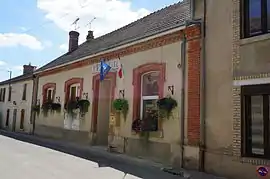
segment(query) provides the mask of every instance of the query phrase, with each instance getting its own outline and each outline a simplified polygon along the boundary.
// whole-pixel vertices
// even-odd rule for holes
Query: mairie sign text
[[[114,60],[112,60],[104,62],[107,63],[111,68],[110,72],[111,71],[117,71],[118,69],[118,59]],[[100,63],[95,63],[97,64],[93,64],[92,69],[92,73],[99,73],[100,71]]]

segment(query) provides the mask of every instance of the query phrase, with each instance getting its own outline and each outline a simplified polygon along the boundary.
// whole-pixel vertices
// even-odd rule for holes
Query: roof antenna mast
[[[71,25],[74,25],[74,30],[75,30],[79,29],[78,22],[80,20],[79,16]]]
[[[90,27],[89,28],[90,31],[92,23],[92,22],[97,19],[96,18],[95,16],[90,22],[85,25],[86,26]]]

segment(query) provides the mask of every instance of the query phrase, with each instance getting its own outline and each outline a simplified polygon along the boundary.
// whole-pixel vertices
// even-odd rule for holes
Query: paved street
[[[45,139],[43,139],[33,136],[21,134],[9,133],[4,132],[4,135],[12,137],[10,138],[0,135],[1,152],[0,153],[0,164],[1,178],[11,179],[20,177],[22,179],[29,179],[36,178],[43,179],[55,178],[59,179],[64,178],[66,179],[78,177],[81,179],[88,178],[88,179],[95,178],[102,178],[102,174],[106,179],[108,175],[112,179],[123,179],[125,174],[128,174],[125,179],[136,179],[135,176],[146,179],[179,179],[184,177],[182,177],[166,173],[160,169],[161,165],[152,163],[144,160],[132,158],[124,155],[107,153],[103,148],[87,147],[82,147],[77,145]],[[192,174],[192,178],[199,178],[216,179],[216,177],[196,172]],[[27,142],[35,143],[36,145],[31,144]],[[15,139],[27,141],[23,142]],[[71,155],[82,157],[80,158]],[[73,154],[69,155],[65,153]]]

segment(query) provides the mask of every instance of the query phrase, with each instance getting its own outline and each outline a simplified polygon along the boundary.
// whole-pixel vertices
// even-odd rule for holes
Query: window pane
[[[70,96],[72,101],[75,101],[76,99],[76,87],[74,86],[75,87],[71,87],[71,96]]]
[[[157,100],[143,100],[143,116],[142,114],[143,125],[144,131],[157,131],[158,129],[158,115],[157,104]]]
[[[249,0],[249,15],[250,29],[250,33],[253,34],[260,33],[262,29],[261,18],[261,11],[262,13],[261,6],[261,0]]]
[[[48,101],[52,101],[52,90],[48,90],[48,97],[47,95]]]
[[[263,117],[263,96],[251,96],[251,137],[252,153],[255,154],[263,155],[264,153],[264,140]]]
[[[145,96],[157,96],[159,93],[159,86],[158,82],[159,76],[159,72],[150,72],[152,73],[148,73],[144,75],[143,74],[142,83],[142,95]]]

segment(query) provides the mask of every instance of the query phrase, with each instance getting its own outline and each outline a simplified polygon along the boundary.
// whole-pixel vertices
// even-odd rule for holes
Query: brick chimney
[[[29,74],[34,72],[36,68],[36,66],[32,66],[30,62],[29,65],[23,65],[23,74]]]
[[[78,48],[79,34],[77,31],[70,31],[69,34],[69,52],[71,52],[77,49]]]
[[[92,41],[90,40],[94,39],[93,31],[91,29],[90,31],[89,29],[88,34],[86,38],[86,41]]]

